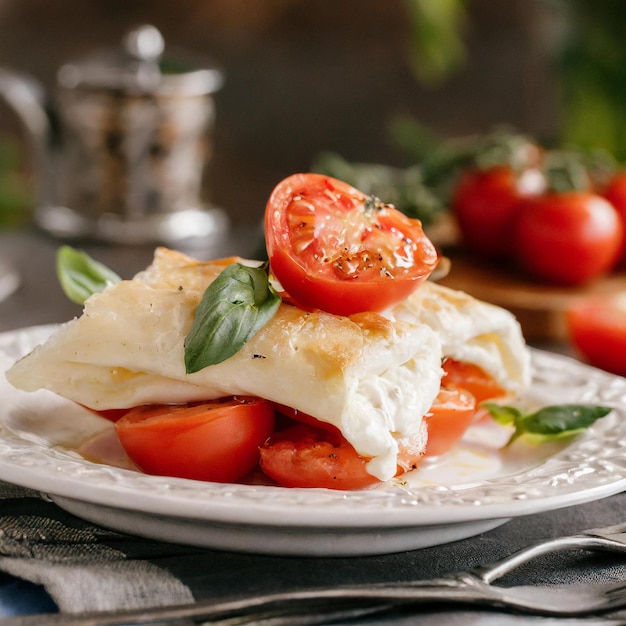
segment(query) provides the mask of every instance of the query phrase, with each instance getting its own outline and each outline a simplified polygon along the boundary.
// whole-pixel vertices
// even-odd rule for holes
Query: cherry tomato
[[[235,482],[243,478],[256,466],[259,456],[258,448],[273,431],[274,411],[270,403],[262,399],[235,397],[201,403],[174,405],[140,406],[132,409],[115,423],[115,429],[122,444],[128,455],[138,467],[148,474],[170,476],[217,482]]]
[[[395,208],[357,190],[345,183],[323,175],[309,173],[292,175],[278,184],[268,200],[265,217],[266,244],[272,272],[294,301],[304,308],[316,308],[340,315],[348,315],[364,311],[380,311],[406,298],[426,279],[436,266],[438,259],[436,250],[423,231],[419,221],[410,219]]]
[[[626,376],[626,294],[590,296],[583,298],[566,312],[566,322],[570,339],[574,347],[590,364],[615,374]]]
[[[606,199],[614,206],[618,213],[626,233],[626,171],[614,175],[603,194]],[[626,267],[626,245],[623,245],[618,264],[619,267]]]
[[[341,490],[356,490],[370,488],[382,482],[366,470],[369,459],[359,455],[351,444],[338,431],[333,431],[326,428],[316,428],[308,424],[300,423],[276,433],[265,442],[260,451],[261,456],[260,465],[265,474],[284,487],[321,488]],[[423,446],[408,445],[401,446],[398,463],[398,475],[416,468],[424,452]]]
[[[516,221],[514,246],[521,267],[537,279],[551,283],[567,286],[580,285],[609,272],[615,265],[621,250],[623,238],[623,228],[616,210],[608,201],[598,195],[581,191],[550,193],[525,201]]]
[[[472,422],[476,411],[476,400],[472,394],[463,389],[442,388],[435,402],[426,416],[428,431],[428,438],[425,456],[438,456],[446,453],[461,439]]]
[[[464,245],[475,255],[486,258],[504,258],[509,256],[514,222],[518,212],[520,201],[527,196],[541,192],[544,185],[543,175],[536,169],[528,169],[519,174],[506,165],[485,170],[471,169],[463,173],[453,192],[452,207]]]
[[[448,357],[444,362],[443,367],[445,374],[442,385],[447,388],[460,388],[470,392],[475,399],[477,403],[490,399],[506,395],[506,390],[501,387],[492,377],[487,374],[479,367],[473,364],[457,361]]]

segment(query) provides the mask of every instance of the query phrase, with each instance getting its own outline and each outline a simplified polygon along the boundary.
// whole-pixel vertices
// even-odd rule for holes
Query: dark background
[[[550,139],[559,134],[561,90],[557,68],[568,17],[561,2],[550,0],[467,0],[461,33],[465,57],[460,67],[438,82],[419,81],[411,67],[409,51],[413,32],[404,0],[103,0],[4,0],[0,6],[0,65],[35,75],[53,94],[56,70],[63,62],[82,57],[97,48],[117,45],[126,31],[140,23],[152,23],[162,31],[167,45],[206,55],[224,70],[226,81],[218,95],[214,153],[206,179],[206,198],[227,210],[236,223],[256,222],[275,183],[292,172],[308,170],[319,151],[332,150],[353,161],[406,165],[408,156],[390,139],[389,124],[397,115],[410,115],[443,137],[485,132],[501,122],[538,137]],[[0,136],[14,138],[17,146],[16,160],[28,170],[28,157],[13,113],[0,107]]]

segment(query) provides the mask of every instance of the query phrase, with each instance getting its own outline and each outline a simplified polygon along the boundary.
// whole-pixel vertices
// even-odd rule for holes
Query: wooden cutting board
[[[565,321],[565,311],[582,297],[592,294],[604,294],[626,291],[626,273],[616,273],[582,287],[573,288],[557,287],[534,282],[512,268],[486,263],[471,257],[461,251],[449,250],[444,253],[451,261],[450,273],[438,282],[452,288],[464,291],[477,298],[506,308],[516,315],[522,327],[526,340],[534,344],[561,343],[567,340],[567,331]]]

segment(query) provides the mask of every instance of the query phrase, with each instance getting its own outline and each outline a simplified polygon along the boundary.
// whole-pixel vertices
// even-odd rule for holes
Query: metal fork
[[[602,584],[534,586],[530,585],[506,587],[491,585],[499,578],[539,556],[569,550],[605,551],[626,554],[626,523],[605,528],[588,530],[576,535],[561,537],[533,544],[502,560],[464,572],[429,580],[407,582],[345,586],[268,594],[223,601],[204,601],[188,605],[75,615],[55,614],[11,618],[0,622],[2,626],[74,626],[173,625],[210,624],[216,626],[234,626],[253,623],[273,625],[309,626],[362,617],[396,608],[435,602],[456,603],[506,609],[534,615],[572,617],[606,613],[626,606],[626,581]]]

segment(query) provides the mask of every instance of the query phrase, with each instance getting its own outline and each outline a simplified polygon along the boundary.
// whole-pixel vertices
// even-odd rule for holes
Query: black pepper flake
[[[252,358],[255,359],[263,359],[268,358],[264,355],[258,354],[253,354]]]

